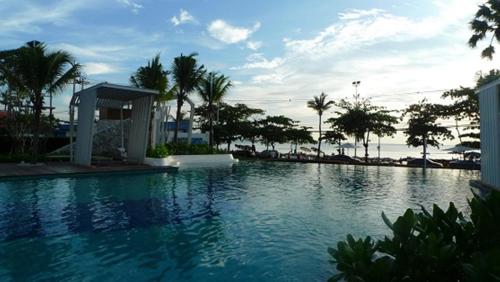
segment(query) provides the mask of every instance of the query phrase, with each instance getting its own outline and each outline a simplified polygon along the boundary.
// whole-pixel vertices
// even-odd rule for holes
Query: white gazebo
[[[480,110],[481,144],[481,181],[483,185],[496,189],[500,189],[500,79],[499,79],[481,87],[477,92],[479,96]]]
[[[127,152],[127,161],[132,162],[143,163],[145,157],[148,144],[148,138],[151,114],[155,96],[158,95],[158,91],[105,83],[101,83],[91,87],[75,93],[72,98],[70,104],[70,158],[73,163],[87,166],[91,165],[92,148],[95,126],[94,127],[96,109],[101,108],[113,108],[122,110],[125,107],[131,107],[131,124],[128,141]],[[76,137],[76,145],[73,150],[74,122],[75,110],[78,106],[78,125]],[[123,121],[122,122],[121,130],[122,148],[124,150],[123,131]],[[123,113],[121,110],[121,121],[123,118]]]

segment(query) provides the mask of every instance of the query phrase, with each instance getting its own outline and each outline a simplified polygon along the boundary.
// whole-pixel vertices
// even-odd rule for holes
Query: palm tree
[[[232,86],[232,84],[228,77],[218,73],[214,72],[210,72],[201,82],[197,87],[198,93],[206,105],[208,109],[209,133],[209,146],[212,147],[214,142],[213,135],[214,135],[213,118],[214,120],[215,109],[214,104],[221,102],[224,97],[228,94],[229,90]]]
[[[469,38],[469,44],[472,48],[476,47],[478,42],[486,38],[487,34],[491,32],[491,38],[489,44],[489,46],[482,51],[481,55],[483,58],[487,58],[491,60],[495,52],[495,48],[493,46],[493,42],[495,39],[500,43],[500,1],[496,0],[489,0],[484,4],[480,5],[478,10],[475,15],[474,19],[470,22],[470,26],[474,34]]]
[[[148,61],[147,66],[143,66],[138,68],[136,72],[130,77],[130,83],[134,86],[140,88],[151,89],[159,91],[160,96],[156,101],[161,101],[168,100],[172,98],[172,94],[168,89],[168,77],[169,71],[164,70],[163,66],[160,61],[160,54],[158,54],[150,60],[152,61]]]
[[[46,44],[36,41],[32,41],[27,43],[13,52],[9,59],[10,64],[0,64],[0,68],[4,74],[18,91],[24,91],[28,93],[33,107],[34,116],[33,121],[32,158],[32,162],[38,161],[39,147],[39,138],[41,127],[41,119],[44,101],[44,94],[54,94],[61,90],[68,84],[72,82],[79,72],[81,67],[69,53],[61,50],[52,52],[47,51]]]
[[[168,77],[169,71],[164,70],[164,68],[160,60],[160,54],[158,54],[150,60],[152,61],[148,61],[147,65],[139,67],[135,73],[129,78],[131,85],[136,87],[141,88],[157,90],[161,94],[157,96],[155,100],[156,104],[155,106],[158,107],[160,103],[173,99],[173,94],[175,86],[168,90]],[[150,129],[149,142],[150,144],[152,139],[153,133],[153,126],[154,120],[151,118],[149,127]],[[154,143],[151,145],[154,146]]]
[[[317,112],[319,117],[319,129],[318,148],[318,152],[317,157],[319,160],[320,156],[321,150],[322,132],[321,130],[322,120],[322,116],[324,112],[325,111],[331,108],[331,106],[335,103],[332,101],[327,101],[327,95],[323,93],[322,92],[320,96],[316,96],[311,100],[307,101],[307,106]]]
[[[192,53],[186,57],[182,54],[174,59],[171,69],[172,74],[177,86],[177,90],[176,94],[177,102],[176,125],[174,135],[174,142],[177,143],[178,141],[178,129],[180,124],[180,120],[181,110],[184,101],[187,97],[200,83],[205,73],[204,67],[203,65],[199,66],[196,59],[197,53]]]

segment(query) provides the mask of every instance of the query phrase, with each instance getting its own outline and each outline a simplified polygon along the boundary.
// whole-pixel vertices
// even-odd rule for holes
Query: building
[[[484,186],[500,190],[500,79],[499,79],[481,87],[477,92],[479,96],[480,110],[481,142],[481,185]]]

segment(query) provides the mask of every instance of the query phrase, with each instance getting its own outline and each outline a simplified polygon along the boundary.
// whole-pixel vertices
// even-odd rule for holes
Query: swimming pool
[[[473,171],[430,169],[424,175],[419,168],[376,167],[244,161],[231,168],[201,168],[181,170],[172,174],[142,174],[0,182],[0,280],[108,280],[221,281],[324,281],[334,273],[326,249],[345,237],[348,232],[358,236],[383,236],[387,231],[380,217],[382,210],[392,219],[408,207],[417,208],[421,205],[429,208],[434,201],[443,207],[453,200],[459,209],[467,210],[466,197],[472,196],[467,181],[478,178],[478,173]]]

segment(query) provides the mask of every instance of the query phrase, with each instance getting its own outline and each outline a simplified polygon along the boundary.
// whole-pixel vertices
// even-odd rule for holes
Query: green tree
[[[311,135],[310,131],[311,127],[302,126],[300,127],[294,127],[285,129],[285,135],[288,141],[289,142],[293,145],[295,145],[294,153],[296,154],[298,145],[305,144],[313,144],[315,141]]]
[[[327,95],[323,93],[320,94],[322,95],[313,97],[313,99],[308,101],[307,104],[308,107],[316,111],[319,117],[319,127],[318,148],[317,158],[319,161],[321,151],[322,129],[322,117],[323,113],[329,109],[334,105],[334,101],[327,101]]]
[[[65,86],[73,81],[74,77],[78,74],[81,67],[69,53],[61,50],[57,51],[48,51],[45,44],[37,41],[31,41],[17,49],[8,56],[0,66],[2,73],[11,84],[11,88],[17,91],[28,93],[33,109],[33,117],[32,162],[38,161],[41,127],[41,123],[44,100],[44,94],[54,94],[62,90]]]
[[[169,71],[165,70],[160,60],[160,54],[158,54],[146,63],[148,65],[139,67],[135,73],[130,77],[130,84],[136,87],[141,88],[157,90],[161,96],[157,98],[157,101],[162,101],[171,100],[173,97],[173,91],[169,91],[168,83],[168,79]]]
[[[488,0],[487,2],[479,6],[479,8],[470,24],[473,33],[468,42],[470,47],[475,48],[478,42],[484,39],[491,33],[489,40],[489,46],[484,49],[481,54],[482,58],[487,58],[491,60],[495,52],[495,48],[492,43],[496,40],[498,43],[500,40],[500,1],[496,0]]]
[[[266,118],[259,120],[260,125],[260,134],[261,140],[266,146],[267,151],[270,144],[274,151],[276,143],[281,144],[288,142],[288,139],[286,133],[287,131],[295,126],[295,121],[287,117],[282,115],[278,116],[267,116]]]
[[[208,119],[209,127],[209,146],[212,147],[214,143],[214,127],[213,123],[214,117],[216,113],[216,104],[220,103],[223,99],[229,92],[229,90],[232,86],[232,84],[228,77],[218,73],[214,72],[210,72],[207,76],[203,78],[201,82],[197,87],[198,93],[207,107],[207,114],[206,118]]]
[[[253,128],[250,120],[253,116],[262,114],[265,111],[255,108],[251,108],[244,104],[236,104],[233,106],[222,102],[219,107],[219,122],[214,127],[214,141],[217,146],[223,143],[227,143],[228,152],[232,143],[237,140],[244,139],[249,129]],[[200,127],[203,131],[208,131],[209,127],[207,119],[203,118],[208,115],[208,105],[202,105],[196,109],[197,115],[202,117]]]
[[[168,76],[169,72],[165,70],[160,60],[160,54],[158,54],[146,63],[148,65],[139,67],[133,75],[129,79],[131,85],[140,88],[156,90],[161,94],[155,98],[156,106],[160,103],[173,99],[173,95],[175,87],[169,90],[168,81]],[[154,133],[152,132],[154,120],[150,118],[150,134],[149,136],[150,142]]]
[[[439,147],[440,145],[439,139],[452,139],[454,138],[450,130],[443,126],[437,124],[437,120],[439,117],[439,109],[437,105],[427,103],[425,99],[418,103],[410,105],[403,113],[401,119],[408,117],[407,123],[408,127],[404,132],[407,137],[406,144],[415,147],[423,146],[423,153],[424,161],[426,161],[427,155],[427,146]]]
[[[174,135],[174,142],[177,143],[178,141],[178,130],[180,123],[181,109],[185,100],[191,92],[193,92],[202,80],[205,74],[205,70],[203,65],[199,66],[196,59],[197,53],[191,53],[190,55],[186,56],[182,54],[178,57],[174,58],[174,61],[171,67],[171,72],[177,87],[176,88],[177,107],[176,118],[176,123]]]
[[[369,99],[364,99],[358,102],[352,102],[342,99],[338,105],[341,110],[336,112],[338,116],[327,121],[335,127],[350,136],[354,136],[357,141],[361,141],[365,150],[365,161],[368,161],[369,154],[368,152],[370,137],[372,133],[380,137],[385,136],[392,136],[397,132],[394,126],[398,121],[398,119],[390,114],[390,112],[383,107],[372,105]]]
[[[479,100],[476,91],[481,87],[500,78],[500,70],[493,69],[486,73],[478,72],[476,78],[476,84],[475,88],[463,87],[444,92],[442,98],[450,98],[454,103],[447,105],[443,105],[437,106],[442,117],[445,118],[452,118],[455,120],[457,133],[461,144],[465,146],[476,148],[480,148],[480,125]],[[458,124],[461,121],[466,121],[471,123],[463,129],[467,132],[460,132]],[[469,138],[465,141],[461,138]]]
[[[322,139],[331,144],[337,144],[339,147],[339,153],[340,151],[341,142],[347,139],[338,126],[334,124],[332,124],[330,130],[326,131]],[[326,122],[331,123],[335,120],[330,119]]]

